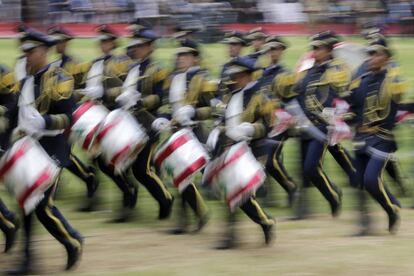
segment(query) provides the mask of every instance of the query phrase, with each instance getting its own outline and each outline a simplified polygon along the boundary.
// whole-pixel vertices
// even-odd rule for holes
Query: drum
[[[265,171],[261,164],[257,161],[247,143],[243,141],[232,146],[219,157],[210,163],[204,172],[204,182],[210,185],[220,185],[224,191],[226,203],[229,205],[231,211],[233,211],[242,204],[255,193],[255,192],[263,183],[266,177]]]
[[[88,151],[91,150],[93,144],[93,140],[100,125],[109,113],[109,112],[103,105],[96,103],[92,101],[87,101],[81,105],[73,112],[72,119],[73,120],[69,136],[70,141],[76,143],[83,149]]]
[[[110,112],[102,123],[97,132],[96,137],[94,140],[94,147],[96,146],[107,165],[113,167],[116,173],[120,174],[126,171],[135,160],[138,155],[145,146],[149,138],[144,127],[140,125],[130,113],[122,109],[117,109]]]
[[[55,182],[60,170],[56,163],[45,151],[36,140],[27,136],[15,142],[11,148],[3,156],[0,161],[0,178],[14,194],[19,204],[24,210],[25,213],[28,214],[33,211],[44,196],[44,192]]]
[[[175,133],[159,148],[154,156],[154,162],[157,167],[165,171],[172,176],[174,185],[181,193],[190,183],[192,177],[206,165],[209,159],[209,155],[203,146],[198,140],[192,131],[188,128],[184,128]]]

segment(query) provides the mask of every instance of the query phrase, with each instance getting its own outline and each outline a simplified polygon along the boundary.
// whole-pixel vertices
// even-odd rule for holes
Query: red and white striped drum
[[[54,183],[59,174],[60,169],[56,163],[44,150],[37,141],[27,136],[15,142],[11,148],[4,155],[0,161],[0,178],[14,194],[19,204],[24,210],[26,214],[32,212],[40,201],[44,196],[44,192]]]
[[[204,172],[204,178],[203,182],[212,185],[218,185],[223,188],[226,202],[232,211],[244,203],[249,197],[253,195],[256,191],[263,183],[266,177],[265,171],[261,164],[257,161],[247,143],[243,141],[232,146],[219,157],[212,162],[209,163]]]
[[[77,142],[81,148],[87,151],[91,150],[96,133],[101,124],[109,113],[108,109],[106,109],[103,105],[96,103],[92,101],[87,101],[78,107],[73,113],[72,118],[73,122],[70,131],[69,139],[73,142]]]
[[[190,183],[192,177],[206,165],[209,159],[209,155],[201,143],[190,129],[184,128],[173,134],[158,150],[154,156],[154,162],[158,168],[163,169],[172,176],[174,185],[181,193]]]
[[[127,170],[129,167],[135,160],[138,155],[145,146],[149,138],[144,127],[140,125],[130,113],[122,109],[117,109],[110,112],[102,123],[97,132],[94,143],[106,163],[114,168],[115,172],[119,174]]]

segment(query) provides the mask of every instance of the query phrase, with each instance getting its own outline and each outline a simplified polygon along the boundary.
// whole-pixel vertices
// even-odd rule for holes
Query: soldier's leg
[[[288,194],[288,198],[289,206],[292,206],[294,198],[294,195],[298,187],[291,177],[288,174],[281,160],[280,156],[282,152],[283,145],[283,141],[279,141],[279,142],[275,144],[266,162],[266,169],[269,174],[277,181]]]
[[[8,252],[14,244],[14,243],[19,225],[18,221],[15,215],[10,211],[7,208],[4,204],[0,198],[0,230],[4,233],[5,239],[6,239],[4,252]]]
[[[308,178],[305,178],[304,171],[304,164],[306,159],[306,155],[310,144],[310,140],[300,140],[300,144],[301,172],[302,184],[299,190],[294,210],[294,215],[293,219],[298,220],[302,219],[306,219],[310,215],[311,211],[310,200],[308,195],[311,184]]]
[[[194,212],[198,219],[199,220],[197,228],[197,231],[199,231],[204,227],[208,220],[208,209],[203,198],[201,194],[198,190],[195,184],[191,183],[182,191],[181,195],[183,199],[190,207]]]
[[[358,184],[357,179],[356,170],[354,162],[354,160],[348,152],[342,145],[338,144],[337,144],[333,146],[328,146],[328,149],[330,153],[338,164],[344,171],[347,175],[349,180],[349,184],[353,187],[357,187]]]
[[[226,231],[225,235],[223,239],[215,248],[219,250],[224,250],[233,248],[237,246],[236,230],[237,212],[232,212],[229,208],[228,210],[226,224]]]
[[[382,177],[386,164],[388,160],[377,158],[371,157],[368,162],[364,175],[364,186],[371,195],[382,207],[388,215],[389,219],[389,231],[393,233],[397,230],[399,219],[399,212],[401,206],[399,202],[390,192],[385,186]]]
[[[69,157],[69,165],[65,168],[85,182],[87,186],[87,197],[89,198],[93,197],[94,194],[99,184],[97,179],[96,174],[95,168],[94,167],[85,165],[77,156],[75,156],[72,152]]]
[[[240,206],[240,209],[253,221],[261,226],[264,234],[265,242],[267,244],[269,244],[272,240],[273,236],[272,235],[272,229],[275,222],[273,218],[265,212],[259,204],[254,197],[250,197],[244,204]]]
[[[101,171],[113,180],[120,190],[122,191],[123,195],[123,207],[128,208],[134,208],[136,204],[137,196],[137,188],[134,183],[130,182],[124,174],[120,175],[115,174],[114,170],[105,164],[105,163],[101,158],[97,158],[96,161],[98,164]]]
[[[35,213],[39,220],[49,233],[65,247],[67,251],[68,256],[66,269],[70,269],[78,260],[82,251],[83,238],[81,236],[68,222],[60,212],[56,206],[54,205],[53,198],[54,191],[56,186],[54,185],[46,191],[45,196],[36,208]]]
[[[405,195],[407,191],[405,186],[401,169],[398,163],[398,160],[394,159],[391,159],[387,162],[386,166],[386,170],[389,175],[395,182],[395,183],[398,187],[401,193],[401,195]]]
[[[316,140],[311,140],[306,153],[303,172],[304,174],[304,178],[313,183],[327,200],[330,204],[331,208],[331,212],[333,216],[337,216],[339,213],[341,205],[341,199],[342,195],[340,189],[331,183],[324,171],[323,171],[321,163],[322,157],[327,146]]]
[[[157,201],[159,205],[159,219],[163,219],[168,218],[171,212],[173,200],[173,197],[157,174],[152,164],[152,159],[153,151],[155,147],[155,143],[148,143],[140,153],[138,157],[132,166],[132,170],[135,177],[141,184],[145,186],[150,193]]]
[[[355,189],[356,198],[359,217],[358,218],[359,229],[355,236],[362,236],[369,235],[371,230],[370,229],[370,221],[368,203],[368,195],[364,187],[364,176],[367,164],[369,160],[369,156],[363,153],[357,151],[355,157],[354,162],[357,174],[357,185],[358,183],[357,189]]]

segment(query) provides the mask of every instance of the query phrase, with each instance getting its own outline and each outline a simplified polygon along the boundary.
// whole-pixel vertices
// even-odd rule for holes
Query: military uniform
[[[95,173],[95,169],[91,166],[85,165],[72,151],[69,158],[69,163],[66,167],[70,172],[77,176],[84,181],[87,185],[87,194],[88,198],[92,198],[98,186],[97,177]],[[55,67],[60,67],[68,73],[74,78],[74,85],[75,89],[80,88],[83,75],[79,73],[79,68],[81,65],[75,58],[63,52],[58,60],[52,62],[50,66]],[[69,41],[74,38],[67,30],[60,28],[53,28],[48,31],[48,33],[55,41],[60,42],[65,42]],[[90,210],[92,206],[90,202],[87,207],[86,207],[81,210]]]
[[[118,106],[115,100],[122,92],[122,84],[126,77],[131,61],[128,57],[124,55],[118,56],[108,53],[96,59],[90,63],[88,72],[85,76],[85,89],[81,91],[87,98],[91,98],[101,102],[104,106],[110,110],[115,110]],[[123,207],[121,216],[114,221],[118,222],[122,222],[129,218],[130,214],[129,210],[135,208],[137,197],[137,186],[129,180],[125,174],[115,174],[114,170],[104,162],[102,158],[98,157],[95,160],[101,171],[114,181],[123,194]],[[117,35],[108,26],[104,25],[98,29],[98,32],[100,41],[114,41],[116,44]],[[85,67],[85,65],[80,66]],[[79,71],[84,71],[84,69]]]
[[[62,131],[70,126],[74,102],[72,95],[73,89],[73,78],[61,69],[48,65],[32,75],[28,75],[21,83],[18,104],[18,129],[23,133],[41,134],[39,142],[48,155],[54,159],[62,168],[69,164],[70,148]],[[79,258],[82,250],[83,239],[80,235],[66,220],[54,204],[53,199],[57,184],[53,184],[45,193],[45,195],[33,212],[24,216],[25,242],[25,257],[23,265],[17,273],[27,273],[31,265],[31,254],[30,247],[32,231],[32,217],[34,212],[39,220],[52,236],[65,246],[68,256],[66,269],[72,268]],[[35,31],[30,31],[22,43],[22,49],[26,52],[34,51],[38,47],[50,47],[54,43],[49,37]],[[26,109],[30,109],[37,112],[37,116],[31,115],[27,116]]]
[[[193,120],[201,121],[210,118],[212,109],[210,106],[210,101],[214,96],[218,87],[209,80],[207,72],[198,66],[192,66],[186,72],[178,71],[173,72],[166,81],[164,87],[166,91],[164,103],[168,103],[159,110],[159,115],[163,117],[172,118],[173,123],[179,128],[184,127]],[[208,218],[208,211],[202,196],[194,183],[190,183],[181,193],[182,202],[181,203],[182,211],[180,215],[180,225],[178,229],[173,230],[173,233],[178,234],[182,233],[185,229],[187,225],[185,206],[188,204],[199,219],[198,231],[204,226]],[[181,41],[181,46],[177,51],[177,55],[184,54],[190,54],[198,56],[199,52],[197,43],[189,40]],[[193,117],[182,120],[175,115],[183,108],[193,110]],[[205,134],[203,128],[199,125],[193,129],[194,133],[201,142],[205,139]]]
[[[289,196],[288,200],[290,206],[293,202],[293,197],[297,187],[296,183],[293,180],[288,174],[283,164],[281,156],[282,152],[283,144],[288,137],[288,133],[284,132],[270,139],[266,139],[267,145],[268,156],[265,164],[267,172],[279,183],[288,194]],[[283,104],[282,103],[273,92],[273,87],[276,86],[275,82],[279,74],[286,73],[287,69],[279,63],[277,64],[272,64],[265,68],[263,72],[262,77],[258,80],[261,92],[274,102],[275,106]],[[264,51],[265,53],[273,49],[281,49],[285,50],[287,48],[287,44],[278,37],[267,37]]]
[[[135,62],[131,65],[123,86],[123,91],[117,102],[126,106],[132,106],[130,110],[134,115],[138,122],[144,126],[150,136],[150,140],[146,145],[132,165],[132,171],[136,179],[147,188],[150,193],[158,202],[160,207],[159,218],[164,219],[170,215],[173,199],[172,195],[167,189],[162,181],[157,175],[152,162],[153,154],[158,142],[158,134],[153,132],[151,126],[157,115],[156,113],[162,102],[164,81],[167,76],[167,72],[158,63],[153,61],[150,56],[144,60]],[[142,44],[149,43],[153,43],[157,38],[153,32],[147,29],[141,28],[135,32],[128,47],[132,49]],[[134,101],[134,95],[138,95],[139,99]],[[123,101],[121,97],[125,97]]]
[[[398,163],[398,159],[394,158],[391,158],[387,163],[385,169],[388,174],[395,182],[402,192],[405,192],[406,188],[405,187],[404,181],[402,177],[403,173],[402,175],[401,169]],[[368,62],[364,62],[357,70],[354,74],[353,79],[357,79],[365,74],[369,71],[368,64]],[[398,66],[394,60],[391,60],[389,66],[394,67],[398,67]]]
[[[13,90],[15,83],[13,73],[9,71],[6,67],[0,65],[0,151],[1,149],[0,157],[8,149],[11,130],[15,123],[13,121],[15,117],[16,105],[17,97]],[[0,230],[4,233],[6,240],[4,252],[6,252],[13,246],[19,224],[15,214],[7,208],[0,198]]]
[[[262,145],[268,131],[274,106],[267,96],[260,91],[261,85],[256,81],[252,81],[241,89],[235,90],[225,96],[223,99],[226,106],[224,122],[225,127],[221,128],[221,133],[213,151],[216,156],[222,153],[225,149],[239,141],[238,137],[231,135],[227,130],[234,129],[247,125],[251,132],[249,136],[251,139],[250,145],[254,154],[258,158],[268,155],[268,151],[263,149]],[[274,224],[274,220],[262,208],[253,195],[243,203],[240,208],[248,217],[261,226],[264,232],[266,244],[271,241],[271,230]],[[250,75],[254,70],[254,64],[250,58],[237,58],[232,61],[228,68],[226,74],[231,75],[238,72],[248,71]],[[226,249],[234,246],[235,235],[234,230],[235,214],[230,212],[229,221],[229,232],[223,244],[218,247],[218,249]],[[242,137],[245,134],[240,133]]]
[[[354,138],[354,146],[356,150],[356,164],[359,183],[382,207],[388,215],[389,219],[389,232],[395,233],[399,220],[400,203],[391,193],[386,187],[382,178],[382,173],[387,163],[391,156],[397,149],[393,129],[395,125],[395,116],[400,104],[403,102],[403,97],[407,90],[407,87],[401,76],[399,68],[391,62],[386,67],[376,72],[369,71],[354,79],[350,88],[351,90],[350,101],[352,105],[352,110],[355,114],[354,122],[356,126],[356,134]],[[385,40],[381,39],[373,42],[369,48],[370,53],[385,53],[391,55]],[[412,110],[413,105],[406,105]]]
[[[323,114],[324,109],[332,107],[334,98],[345,97],[351,77],[347,66],[339,60],[331,58],[320,65],[316,64],[311,68],[301,73],[296,79],[293,89],[286,89],[287,85],[278,87],[278,95],[286,102],[296,98],[300,107],[306,116],[315,127],[317,132],[326,138],[324,139],[313,138],[315,137],[304,132],[301,138],[302,171],[303,175],[304,187],[309,187],[312,182],[329,202],[331,207],[332,215],[337,215],[340,209],[342,193],[339,188],[332,183],[322,169],[322,162],[324,153],[327,148],[326,142],[327,124]],[[331,47],[333,42],[338,40],[329,32],[324,32],[313,37],[311,45],[319,45],[325,47]]]

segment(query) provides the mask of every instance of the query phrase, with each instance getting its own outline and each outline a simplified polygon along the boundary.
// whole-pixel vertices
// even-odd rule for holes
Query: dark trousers
[[[344,171],[347,175],[349,180],[349,184],[353,187],[357,187],[358,183],[357,174],[355,166],[355,162],[351,156],[346,149],[341,146],[343,145],[337,144],[333,146],[328,146],[328,150],[332,156],[338,164]]]
[[[281,159],[281,155],[283,146],[283,141],[277,141],[273,146],[268,157],[266,161],[265,167],[268,174],[276,180],[282,187],[285,191],[289,193],[297,189],[297,185],[289,175],[287,172]]]
[[[155,143],[148,142],[144,148],[139,154],[132,166],[132,171],[136,179],[147,189],[154,199],[156,199],[160,206],[161,207],[166,207],[170,205],[172,200],[172,196],[162,181],[158,176],[152,164],[153,152],[155,148]]]
[[[394,197],[386,187],[383,182],[382,175],[388,161],[387,159],[382,159],[371,156],[361,151],[357,151],[356,154],[355,162],[357,170],[359,183],[361,183],[361,185],[382,207],[386,211],[388,215],[392,215],[399,211],[400,205],[399,201]]]
[[[250,197],[245,203],[240,206],[240,209],[253,221],[258,224],[262,226],[266,226],[273,225],[274,221],[271,217],[271,216],[266,213],[259,204],[254,197]]]
[[[207,214],[208,210],[206,205],[202,196],[195,185],[195,184],[191,183],[182,191],[181,196],[181,201],[182,215],[186,216],[186,211],[185,213],[186,205],[189,205],[197,217],[201,219],[202,218]],[[186,218],[184,218],[185,222]]]
[[[135,185],[130,181],[128,179],[125,174],[115,174],[114,169],[107,165],[104,160],[100,157],[99,157],[95,159],[95,161],[98,165],[101,171],[113,180],[115,184],[116,184],[123,194],[123,206],[126,207],[133,207],[131,201],[133,196],[134,190]]]
[[[340,203],[340,199],[339,190],[329,179],[325,173],[322,168],[322,161],[324,153],[326,149],[326,145],[316,140],[311,139],[307,140],[303,139],[302,138],[301,143],[302,170],[304,185],[304,187],[310,187],[311,183],[318,188],[318,189],[327,200],[333,206]]]
[[[69,164],[65,168],[75,175],[88,185],[96,176],[94,171],[91,167],[91,166],[86,165],[76,156],[72,153],[71,153],[69,157]],[[92,194],[88,192],[88,197],[92,197]]]
[[[26,259],[30,258],[30,245],[32,234],[32,218],[34,213],[41,223],[52,236],[68,249],[75,249],[81,247],[82,236],[70,225],[55,205],[54,206],[53,197],[56,188],[56,184],[47,190],[44,197],[33,212],[24,216],[25,251]]]
[[[8,209],[2,201],[0,198],[0,230],[4,232],[15,228],[16,227],[15,222],[15,215],[9,210]]]

